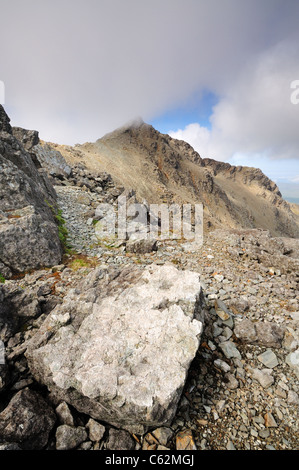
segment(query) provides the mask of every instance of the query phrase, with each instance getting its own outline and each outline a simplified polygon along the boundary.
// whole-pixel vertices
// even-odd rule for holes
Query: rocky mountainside
[[[146,177],[134,191],[106,171],[78,148],[59,148],[39,141],[38,132],[11,127],[5,111],[0,108],[0,231],[0,450],[128,450],[132,451],[217,450],[298,450],[299,362],[299,238],[289,238],[287,231],[274,237],[270,230],[221,227],[207,232],[200,247],[181,239],[155,240],[148,238],[146,230],[130,234],[124,240],[113,236],[99,237],[98,227],[103,221],[103,202],[117,211],[119,195],[124,195],[134,203],[147,195],[139,191],[150,185]],[[170,140],[167,145],[186,149],[177,168],[190,162],[211,177],[210,194],[205,184],[205,196],[217,194],[217,176],[225,174],[228,181],[232,167],[202,159],[186,144]],[[271,194],[281,200],[277,187],[258,171],[237,169],[231,173],[232,181],[264,189],[266,196]],[[105,139],[112,155],[112,140],[136,132],[134,148],[140,132],[151,132],[159,139],[169,139],[140,122],[134,129],[122,130],[93,145],[103,146]],[[160,165],[156,150],[148,158],[150,168]],[[182,197],[177,180],[172,185],[178,192],[174,197]],[[115,153],[115,161],[120,175],[120,154]],[[170,191],[162,197],[172,198]]]
[[[231,228],[261,228],[270,231],[273,236],[299,237],[299,215],[289,203],[284,201],[277,186],[258,169],[245,167],[236,167],[229,164],[201,158],[190,145],[185,142],[173,139],[169,136],[160,133],[151,126],[139,120],[114,131],[93,143],[88,143],[72,147],[49,144],[53,148],[60,151],[70,165],[83,163],[88,170],[109,172],[117,184],[135,190],[138,200],[145,200],[149,203],[170,202],[187,203],[204,203],[205,229],[220,228],[224,225]]]

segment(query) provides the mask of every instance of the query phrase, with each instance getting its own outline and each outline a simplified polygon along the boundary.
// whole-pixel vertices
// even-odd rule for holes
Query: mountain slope
[[[50,144],[60,151],[70,165],[82,163],[90,170],[105,171],[111,175],[116,183],[127,188],[134,188],[139,200],[146,199],[148,203],[170,202],[185,203],[204,203],[205,228],[215,228],[223,226],[234,228],[260,228],[269,230],[273,236],[286,236],[299,238],[299,216],[292,210],[292,206],[283,199],[277,186],[258,169],[246,167],[236,167],[229,164],[209,159],[202,159],[189,144],[160,133],[151,126],[139,120],[122,127],[110,133],[93,143],[87,143],[73,147]]]

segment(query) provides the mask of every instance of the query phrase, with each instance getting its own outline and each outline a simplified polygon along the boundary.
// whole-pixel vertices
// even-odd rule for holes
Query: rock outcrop
[[[51,431],[56,421],[56,416],[53,410],[39,394],[29,389],[25,389],[18,392],[11,400],[6,408],[0,414],[0,432],[1,438],[7,442],[11,442],[18,445],[20,449],[27,450],[39,450],[44,448],[48,440]]]
[[[30,154],[25,149],[22,143],[14,136],[9,119],[1,105],[0,107],[0,217],[0,272],[7,278],[17,273],[44,266],[49,266],[60,263],[62,253],[62,249],[59,237],[57,224],[55,218],[56,192],[48,179],[44,169],[38,170],[35,166]],[[28,137],[28,133],[18,130],[17,134],[30,148],[35,141],[34,133]]]
[[[149,427],[167,424],[173,419],[185,382],[190,363],[194,358],[198,348],[202,331],[201,289],[198,274],[186,271],[179,271],[173,266],[149,267],[143,270],[136,268],[109,271],[98,268],[93,272],[65,298],[64,303],[53,310],[28,346],[26,355],[30,369],[35,378],[44,385],[59,398],[92,417],[137,433],[142,433]]]

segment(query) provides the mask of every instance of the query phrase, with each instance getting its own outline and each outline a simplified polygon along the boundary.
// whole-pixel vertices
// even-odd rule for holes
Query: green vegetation
[[[65,221],[62,216],[62,210],[58,210],[57,215],[56,213],[55,218],[58,224],[58,232],[59,238],[65,250],[69,248],[67,242],[68,231],[65,225],[66,222]]]
[[[92,268],[96,266],[97,266],[97,260],[92,258],[88,258],[87,256],[81,255],[79,258],[79,256],[75,258],[69,263],[69,267],[74,271],[76,271],[82,268]]]
[[[51,210],[56,221],[58,226],[58,235],[63,248],[64,252],[67,253],[70,251],[70,247],[67,242],[68,232],[68,231],[65,225],[66,223],[63,217],[62,216],[62,210],[56,208],[52,205],[46,200],[45,201],[46,203]]]
[[[0,284],[4,284],[5,282],[5,278],[2,274],[1,272],[0,275]]]

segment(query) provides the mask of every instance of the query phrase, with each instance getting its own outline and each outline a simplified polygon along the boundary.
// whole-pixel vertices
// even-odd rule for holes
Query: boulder
[[[62,249],[55,217],[56,197],[55,191],[43,169],[38,170],[34,164],[31,155],[24,147],[21,141],[17,140],[9,123],[9,119],[2,106],[0,106],[0,199],[1,203],[0,220],[0,266],[6,278],[10,278],[14,274],[41,267],[60,263],[62,255]],[[22,133],[20,129],[14,133],[24,140],[29,147],[35,142],[36,136],[33,130]]]
[[[38,143],[32,150],[35,156],[41,167],[45,168],[47,172],[50,176],[56,177],[61,179],[68,178],[71,174],[72,170],[70,166],[69,166],[60,152],[51,148],[49,144]]]
[[[62,254],[62,250],[59,238],[56,224],[51,220],[44,220],[40,214],[36,211],[34,206],[28,206],[16,211],[10,211],[7,216],[0,218],[0,258],[4,266],[8,267],[11,273],[19,273],[38,268],[47,267],[60,262]]]
[[[37,393],[28,389],[24,389],[17,393],[11,400],[8,405],[0,414],[0,439],[5,442],[11,442],[19,444],[22,449],[27,450],[36,450],[43,449],[47,443],[49,435],[56,421],[56,417],[54,412],[43,398]]]
[[[129,240],[126,244],[126,251],[130,253],[143,254],[152,252],[158,250],[157,244],[157,240],[152,239],[148,238],[148,239],[133,240],[133,241]]]
[[[172,421],[183,389],[190,364],[198,349],[203,326],[201,289],[198,274],[187,271],[180,271],[171,265],[152,265],[142,270],[137,267],[127,267],[122,270],[110,267],[105,269],[97,268],[88,275],[85,280],[66,296],[63,303],[51,312],[39,330],[28,343],[26,355],[31,373],[42,384],[46,385],[58,400],[65,401],[78,410],[96,419],[141,435],[150,427],[157,427],[168,424]]]

